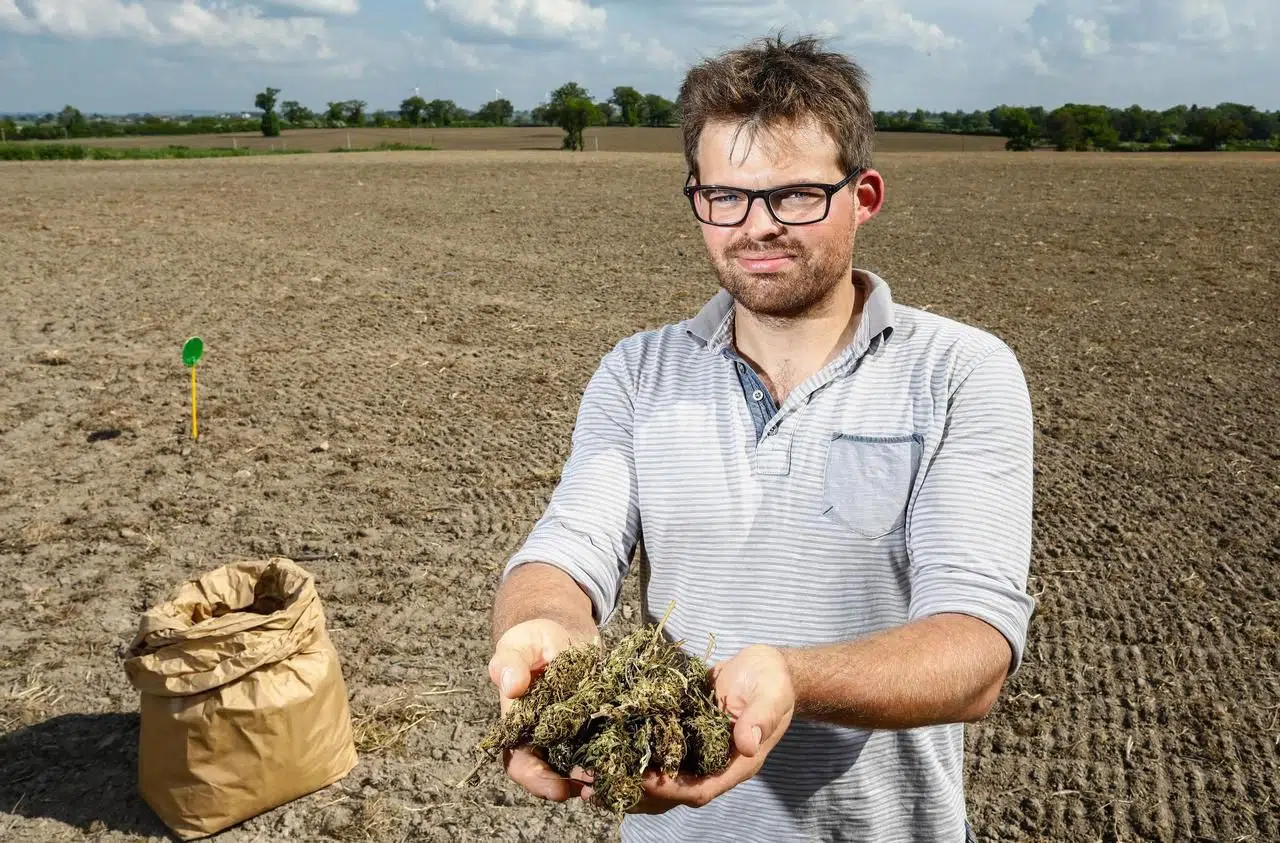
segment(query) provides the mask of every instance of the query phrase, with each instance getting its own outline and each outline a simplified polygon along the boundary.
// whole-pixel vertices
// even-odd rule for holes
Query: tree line
[[[276,105],[279,89],[269,87],[255,97],[255,107],[262,111],[261,128],[264,136],[278,135],[282,125],[295,128],[390,127],[497,127],[513,125],[558,125],[566,130],[565,147],[581,149],[581,131],[589,126],[638,126],[665,127],[677,123],[677,104],[657,94],[644,94],[630,86],[615,87],[607,99],[595,100],[585,87],[575,82],[568,82],[551,92],[547,102],[539,105],[518,120],[513,104],[505,97],[492,100],[471,112],[446,99],[427,100],[416,94],[403,100],[396,111],[379,110],[369,113],[367,102],[362,100],[330,101],[324,111],[314,111],[295,100],[286,100]]]
[[[280,89],[269,86],[253,98],[261,117],[196,117],[182,122],[148,115],[130,122],[88,118],[73,105],[19,126],[10,117],[0,121],[0,133],[9,140],[260,131],[274,137],[284,129],[366,127],[494,127],[520,125],[557,126],[565,130],[564,149],[583,149],[583,130],[593,126],[678,126],[680,103],[628,86],[615,87],[607,98],[596,98],[578,82],[567,82],[551,92],[548,101],[519,114],[507,98],[493,99],[472,112],[450,100],[408,96],[395,110],[379,109],[370,112],[366,100],[327,101],[325,109],[313,110],[296,100],[279,101]],[[1069,103],[1054,109],[1003,105],[984,111],[875,111],[877,131],[907,131],[1004,136],[1009,150],[1025,150],[1048,146],[1061,150],[1280,149],[1280,111],[1267,112],[1250,105],[1226,102],[1214,106],[1180,105],[1162,110]]]
[[[984,112],[876,112],[876,129],[886,131],[917,131],[999,135],[1005,137],[1007,149],[1026,150],[1047,146],[1066,151],[1142,149],[1159,151],[1163,149],[1280,148],[1280,111],[1268,112],[1247,104],[1224,102],[1215,106],[1179,105],[1163,110],[1149,110],[1135,104],[1123,109],[1099,105],[1069,103],[1054,109],[1003,105]]]

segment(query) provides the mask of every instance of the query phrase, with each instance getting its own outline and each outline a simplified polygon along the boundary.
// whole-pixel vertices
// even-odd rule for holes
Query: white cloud
[[[402,35],[412,55],[427,66],[442,69],[456,69],[461,68],[471,72],[494,69],[496,65],[485,62],[476,49],[462,44],[445,35],[434,36],[430,39],[404,30]]]
[[[665,70],[679,69],[682,64],[677,54],[664,45],[655,38],[648,38],[643,43],[624,31],[618,38],[618,44],[626,55],[640,59],[643,63],[655,68]]]
[[[1109,33],[1105,24],[1094,20],[1078,18],[1074,18],[1069,21],[1073,39],[1074,39],[1081,54],[1088,56],[1098,55],[1107,52],[1110,47]]]
[[[1034,43],[1044,54],[1068,58],[1088,58],[1108,53],[1131,55],[1179,54],[1182,61],[1186,60],[1185,50],[1207,50],[1221,53],[1262,48],[1270,42],[1269,37],[1280,12],[1273,0],[1040,0],[1025,22]]]
[[[917,52],[931,52],[935,50],[951,50],[960,46],[961,39],[942,31],[942,27],[919,18],[894,3],[860,3],[851,6],[851,30],[843,33],[851,42],[873,42],[888,45],[909,47]]]
[[[558,38],[599,31],[604,28],[607,16],[604,9],[595,7],[583,0],[424,0],[426,9],[447,22],[490,35],[498,35],[507,38]]]
[[[199,46],[268,61],[330,57],[325,20],[317,17],[268,17],[257,6],[189,0],[0,0],[0,26],[22,34],[42,34],[81,39],[130,39],[157,46]],[[340,3],[317,0],[332,6]]]
[[[34,21],[29,20],[17,6],[15,0],[0,0],[0,27],[21,34],[31,34],[39,30]]]
[[[75,37],[139,37],[150,40],[160,34],[149,20],[147,9],[139,3],[129,3],[118,0],[28,0],[26,18],[35,31]]]
[[[166,8],[158,16],[164,28],[160,43],[192,43],[229,50],[246,49],[261,59],[271,59],[283,54],[287,56],[309,56],[321,59],[329,58],[333,55],[326,42],[326,27],[323,19],[307,17],[267,18],[256,7],[204,7],[190,0],[184,0],[180,6]]]
[[[1038,49],[1032,48],[1024,53],[1021,58],[1022,62],[1026,64],[1036,75],[1051,75],[1051,69]]]

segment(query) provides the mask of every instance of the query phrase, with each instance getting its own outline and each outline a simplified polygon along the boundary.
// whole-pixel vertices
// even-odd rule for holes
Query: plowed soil
[[[473,786],[456,788],[497,705],[486,675],[488,611],[499,568],[525,535],[558,480],[581,390],[601,355],[623,335],[693,314],[715,287],[684,197],[679,155],[443,152],[221,160],[0,164],[0,676],[0,839],[22,841],[163,839],[164,829],[136,795],[137,700],[119,662],[141,613],[186,579],[233,560],[289,555],[316,574],[360,729],[361,763],[343,782],[225,832],[218,840],[600,840],[616,835],[612,819],[582,805],[551,806],[524,796],[493,763]],[[1018,352],[1032,389],[1037,422],[1037,516],[1031,589],[1039,599],[1025,665],[987,720],[969,729],[968,789],[973,821],[983,841],[1280,841],[1280,448],[1275,437],[1280,382],[1280,235],[1276,227],[1277,157],[963,154],[884,154],[888,206],[860,235],[858,263],[885,276],[898,300],[992,329]],[[201,334],[200,441],[192,442],[182,340]],[[626,592],[629,622],[640,620],[634,581]]]

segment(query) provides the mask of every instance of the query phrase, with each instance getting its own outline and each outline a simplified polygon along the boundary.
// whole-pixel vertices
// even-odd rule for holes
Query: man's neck
[[[791,391],[836,358],[851,341],[856,333],[867,291],[865,284],[857,283],[851,278],[849,283],[838,285],[826,299],[802,315],[785,318],[761,317],[734,303],[734,344],[738,352],[755,366],[778,403],[783,402]]]

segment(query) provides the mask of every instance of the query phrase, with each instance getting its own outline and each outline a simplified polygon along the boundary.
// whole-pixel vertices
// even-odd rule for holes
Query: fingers
[[[558,655],[564,642],[557,641],[545,634],[537,634],[538,630],[532,627],[514,627],[498,643],[488,665],[489,678],[499,689],[502,699],[513,699],[524,694],[530,686],[533,671],[545,666]]]
[[[784,700],[769,694],[762,694],[755,699],[751,700],[734,725],[733,734],[735,747],[742,755],[751,758],[759,754],[763,746],[771,742],[786,716],[786,712],[782,710]]]
[[[550,801],[562,802],[581,795],[585,782],[561,776],[557,773],[539,757],[527,749],[517,749],[506,752],[504,756],[507,774],[533,796]]]

